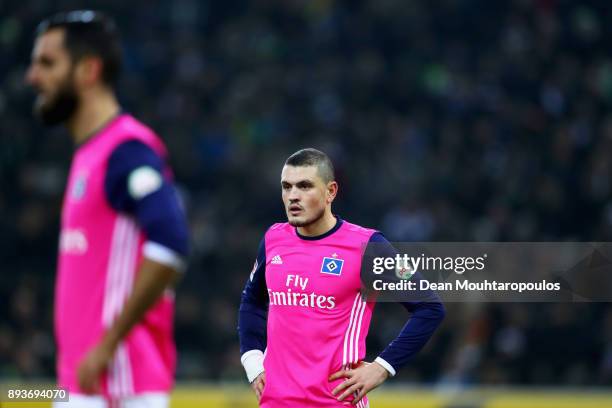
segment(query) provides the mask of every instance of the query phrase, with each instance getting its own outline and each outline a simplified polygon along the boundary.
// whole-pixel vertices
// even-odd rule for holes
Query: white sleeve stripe
[[[260,350],[254,349],[244,353],[241,357],[241,362],[246,372],[247,378],[250,384],[264,371],[263,361],[264,359],[264,353]]]
[[[148,259],[173,268],[181,272],[186,269],[186,264],[184,258],[172,249],[152,241],[148,241],[144,243],[143,250],[143,255]]]
[[[378,357],[373,361],[379,364],[389,372],[391,376],[395,376],[396,374],[396,370],[385,360],[380,357]]]

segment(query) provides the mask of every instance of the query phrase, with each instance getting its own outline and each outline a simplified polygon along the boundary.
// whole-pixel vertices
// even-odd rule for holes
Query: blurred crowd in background
[[[85,6],[106,11],[116,19],[124,40],[125,71],[118,91],[124,108],[154,128],[168,144],[177,181],[189,212],[192,240],[190,267],[177,290],[176,338],[179,351],[178,379],[243,380],[236,330],[239,295],[252,267],[259,241],[270,224],[284,220],[279,178],[284,159],[299,148],[312,146],[328,152],[336,165],[340,192],[333,209],[342,217],[359,224],[380,229],[393,241],[612,241],[612,75],[610,6],[604,1],[535,0],[491,1],[464,0],[418,1],[393,0],[115,1],[88,1]],[[38,21],[57,11],[85,7],[81,1],[0,1],[0,322],[0,378],[53,377],[52,297],[61,199],[73,146],[64,129],[43,129],[31,116],[33,93],[22,83]],[[612,383],[612,306],[608,304],[454,304],[447,304],[448,318],[425,351],[394,380],[439,384],[476,384],[599,385]],[[372,358],[394,337],[409,316],[400,305],[382,304],[376,309],[368,343]]]

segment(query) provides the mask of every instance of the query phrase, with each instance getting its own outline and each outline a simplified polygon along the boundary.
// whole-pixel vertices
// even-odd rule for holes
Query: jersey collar
[[[126,112],[121,108],[119,111],[105,122],[98,128],[89,133],[84,140],[79,143],[75,144],[74,150],[78,150],[82,147],[87,144],[92,140],[97,138],[105,130],[119,118],[123,116]]]
[[[297,227],[295,229],[296,235],[301,239],[310,241],[319,240],[327,237],[331,235],[337,231],[341,226],[343,224],[343,220],[340,217],[336,216],[335,217],[337,221],[333,228],[326,232],[322,234],[315,236],[306,236],[302,235],[298,232]]]

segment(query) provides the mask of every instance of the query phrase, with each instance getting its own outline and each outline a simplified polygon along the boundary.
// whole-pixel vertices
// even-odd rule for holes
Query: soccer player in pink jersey
[[[269,408],[338,407],[350,404],[364,408],[369,406],[366,394],[392,376],[424,346],[444,317],[444,308],[436,294],[427,290],[415,299],[401,303],[413,314],[396,339],[371,363],[365,363],[365,343],[374,303],[362,300],[360,274],[364,247],[371,242],[378,243],[385,255],[392,257],[397,253],[380,232],[352,224],[333,215],[331,207],[338,191],[332,163],[326,154],[314,149],[302,149],[286,159],[281,176],[282,195],[288,222],[271,225],[261,242],[255,264],[242,295],[239,316],[241,360],[261,407]]]
[[[121,109],[115,94],[115,87],[121,64],[120,44],[113,22],[100,13],[87,10],[57,14],[39,25],[26,80],[38,93],[34,108],[37,116],[47,125],[65,124],[76,145],[63,202],[57,276],[55,292],[55,331],[57,346],[58,385],[69,391],[70,401],[56,406],[93,407],[163,408],[169,405],[169,393],[173,385],[176,357],[173,335],[173,283],[184,266],[188,240],[186,219],[174,187],[164,144],[151,130]]]

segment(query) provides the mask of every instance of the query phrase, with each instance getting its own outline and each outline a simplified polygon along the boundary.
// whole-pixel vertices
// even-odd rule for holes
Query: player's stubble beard
[[[298,227],[306,227],[311,225],[317,222],[321,219],[322,219],[325,213],[325,208],[321,208],[314,216],[309,219],[302,221],[298,221],[289,219],[289,223],[291,226]]]
[[[77,108],[79,103],[79,99],[73,83],[73,71],[72,68],[66,77],[59,86],[53,98],[42,103],[38,97],[34,105],[34,114],[44,125],[51,126],[66,122],[73,115]]]

